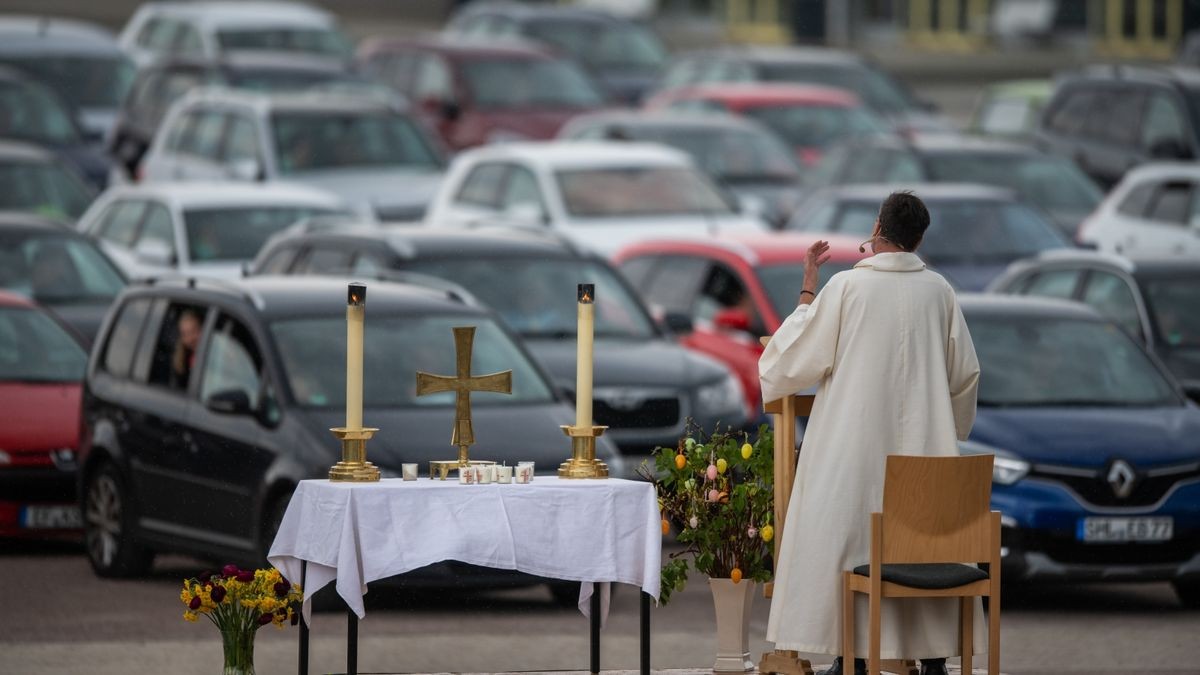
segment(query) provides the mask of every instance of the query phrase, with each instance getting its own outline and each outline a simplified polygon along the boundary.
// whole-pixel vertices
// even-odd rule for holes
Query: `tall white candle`
[[[594,338],[594,311],[595,289],[594,284],[579,284],[578,291],[577,365],[576,390],[576,428],[590,428],[593,424],[593,360]]]
[[[346,381],[346,429],[358,430],[362,428],[363,368],[363,347],[366,286],[359,284],[350,284],[348,291],[347,322]]]

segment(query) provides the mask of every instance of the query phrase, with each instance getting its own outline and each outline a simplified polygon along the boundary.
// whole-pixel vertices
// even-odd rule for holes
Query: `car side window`
[[[121,309],[109,333],[104,353],[103,364],[104,370],[117,377],[125,378],[129,373],[138,341],[150,307],[150,301],[147,297],[128,301]]]
[[[644,287],[646,280],[655,269],[659,261],[658,256],[644,256],[630,259],[622,263],[619,269],[632,286],[639,288]]]
[[[193,131],[180,148],[181,152],[205,159],[216,160],[227,120],[227,116],[219,112],[210,110],[200,112]]]
[[[138,228],[142,220],[146,203],[140,200],[119,200],[108,207],[97,235],[101,239],[125,247],[131,247],[136,239]]]
[[[1072,269],[1070,270],[1049,270],[1036,273],[1030,277],[1023,289],[1022,294],[1035,296],[1068,299],[1073,297],[1081,275],[1081,271]]]
[[[424,101],[451,101],[455,99],[453,81],[450,68],[441,57],[434,55],[426,55],[420,61],[416,70],[413,89],[413,99],[419,102]]]
[[[500,204],[502,209],[508,209],[520,204],[529,204],[537,207],[539,214],[544,214],[545,210],[540,188],[534,175],[531,171],[523,167],[512,167],[509,172],[501,198]]]
[[[696,294],[710,267],[708,259],[682,256],[665,256],[660,259],[656,272],[645,282],[643,289],[650,302],[669,311],[690,312]]]
[[[232,164],[240,162],[259,162],[258,140],[254,122],[245,116],[238,114],[232,114],[229,119],[222,156],[225,164]]]
[[[1077,89],[1067,93],[1065,99],[1050,115],[1048,119],[1048,126],[1055,131],[1072,136],[1081,134],[1087,122],[1092,115],[1096,98],[1093,92],[1081,89]]]
[[[313,275],[325,274],[344,273],[350,268],[353,255],[351,251],[335,248],[315,248],[310,250],[304,260],[299,263],[296,272]]]
[[[1134,294],[1128,283],[1120,277],[1111,273],[1094,271],[1090,274],[1083,296],[1083,301],[1105,316],[1124,328],[1132,335],[1140,340],[1143,339],[1142,326]]]
[[[1148,205],[1145,217],[1163,224],[1185,225],[1190,221],[1192,190],[1191,183],[1173,181],[1160,184],[1152,196]]]
[[[367,277],[378,275],[386,269],[385,265],[374,255],[367,253],[360,253],[355,256],[350,269],[351,274],[360,275]]]
[[[146,48],[156,52],[165,53],[170,51],[180,26],[177,22],[166,19],[151,19],[143,30],[145,40],[139,42]]]
[[[739,309],[744,312],[752,325],[756,324],[754,307],[750,296],[743,282],[735,272],[727,266],[719,263],[713,263],[692,308],[692,314],[695,319],[703,321],[711,321],[718,311],[726,309]]]
[[[1117,207],[1118,212],[1128,215],[1138,217],[1144,217],[1151,198],[1156,191],[1157,183],[1151,182],[1146,182],[1132,188],[1123,199]]]
[[[868,149],[850,158],[848,163],[843,172],[842,180],[846,183],[871,183],[880,181],[883,177],[889,153],[880,149]]]
[[[172,302],[164,313],[159,327],[149,368],[148,385],[176,391],[187,391],[196,362],[196,357],[205,322],[206,308],[197,304]]]
[[[150,18],[143,24],[135,38],[135,42],[138,46],[148,48],[152,46],[153,37],[155,33],[159,28],[163,20],[156,18]]]
[[[261,273],[266,275],[281,274],[287,273],[299,249],[294,246],[282,246],[270,254],[261,267]]]
[[[196,28],[189,24],[181,23],[172,45],[172,51],[177,54],[183,55],[194,56],[203,54],[203,43],[200,34]]]
[[[669,67],[663,77],[662,82],[662,89],[670,88],[694,82],[699,63],[696,59],[681,59]]]
[[[468,175],[455,198],[455,202],[481,207],[496,209],[498,205],[500,188],[506,169],[506,165],[495,163],[477,165]]]
[[[410,52],[401,52],[384,56],[372,61],[373,68],[380,77],[398,91],[407,92],[411,89],[419,57],[415,54]]]
[[[1101,100],[1102,109],[1108,112],[1103,115],[1093,115],[1093,118],[1103,125],[1097,135],[1107,141],[1122,146],[1133,146],[1137,144],[1137,130],[1145,99],[1143,93],[1127,90],[1120,90],[1107,93]]]
[[[1142,128],[1141,144],[1143,149],[1153,154],[1157,151],[1161,151],[1168,155],[1176,150],[1188,147],[1187,135],[1184,118],[1177,104],[1167,94],[1157,93],[1150,97],[1146,109],[1145,119]]]
[[[893,151],[888,154],[890,158],[884,176],[885,182],[920,182],[925,176],[919,161],[913,154],[907,152]]]
[[[147,205],[146,214],[136,244],[149,241],[157,241],[167,246],[173,255],[175,251],[175,240],[173,222],[170,212],[163,204],[152,202]]]
[[[251,333],[241,322],[226,314],[221,314],[217,320],[206,349],[204,364],[200,381],[200,401],[207,406],[215,399],[222,398],[226,399],[244,396],[251,410],[258,410],[263,392],[262,366],[263,360]]]

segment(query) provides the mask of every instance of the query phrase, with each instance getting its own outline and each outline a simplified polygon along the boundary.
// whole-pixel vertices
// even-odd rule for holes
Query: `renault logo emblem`
[[[1124,499],[1130,496],[1137,482],[1137,477],[1133,469],[1128,463],[1123,460],[1116,460],[1111,466],[1107,476],[1107,480],[1117,498]]]

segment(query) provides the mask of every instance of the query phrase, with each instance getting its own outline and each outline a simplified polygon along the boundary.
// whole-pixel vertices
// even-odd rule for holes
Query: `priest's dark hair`
[[[914,251],[919,244],[930,222],[929,212],[923,202],[910,191],[898,191],[890,194],[882,203],[879,214],[880,236],[895,245],[907,251]]]

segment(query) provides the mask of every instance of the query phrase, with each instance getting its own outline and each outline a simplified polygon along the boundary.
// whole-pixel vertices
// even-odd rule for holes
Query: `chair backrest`
[[[892,455],[887,457],[882,515],[882,563],[987,562],[991,560],[990,495],[992,480],[993,456],[930,457]]]

